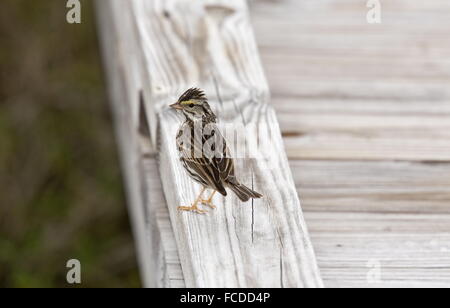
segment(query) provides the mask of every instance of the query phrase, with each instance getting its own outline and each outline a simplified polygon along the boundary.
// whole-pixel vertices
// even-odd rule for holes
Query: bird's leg
[[[200,201],[205,190],[203,187],[199,195],[196,199],[194,203],[190,207],[188,206],[180,206],[179,205],[178,210],[189,211],[193,211],[202,214],[202,213],[206,213],[208,211],[200,210],[197,206]]]
[[[216,191],[215,189],[213,192],[207,200],[202,200],[202,204],[206,205],[213,209],[217,208],[216,207],[216,206],[212,204],[212,200],[214,195],[215,195]]]

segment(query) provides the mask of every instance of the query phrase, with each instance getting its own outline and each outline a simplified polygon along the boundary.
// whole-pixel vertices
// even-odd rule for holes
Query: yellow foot
[[[206,205],[213,209],[217,208],[216,207],[216,206],[212,204],[212,200],[201,200],[201,203],[204,205]]]
[[[201,203],[210,207],[210,208],[215,209],[216,207],[216,206],[212,204],[212,200],[216,192],[217,191],[213,191],[213,192],[210,197],[206,200],[201,200]]]
[[[191,205],[193,206],[188,207],[190,206],[180,206],[179,205],[178,210],[187,211],[191,211],[201,214],[207,213],[208,212],[204,210],[200,210],[196,205]]]

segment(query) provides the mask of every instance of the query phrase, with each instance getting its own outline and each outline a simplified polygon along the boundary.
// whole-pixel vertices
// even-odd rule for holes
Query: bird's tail
[[[241,201],[246,202],[251,198],[254,199],[263,197],[264,196],[257,192],[252,190],[244,185],[240,184],[230,184],[229,187],[238,197]]]

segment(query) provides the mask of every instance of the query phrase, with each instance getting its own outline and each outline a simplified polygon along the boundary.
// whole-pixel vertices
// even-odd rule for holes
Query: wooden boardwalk
[[[450,2],[437,0],[426,1],[412,0],[382,0],[382,24],[373,26],[366,22],[366,0],[304,0],[250,1],[250,11],[262,59],[272,94],[272,102],[277,112],[295,180],[323,279],[326,287],[450,287],[450,58],[450,36]],[[183,286],[183,278],[166,209],[159,210],[158,221],[161,227],[167,267],[166,272],[170,286]]]
[[[252,22],[272,97],[270,102],[276,110],[293,178],[302,206],[306,223],[325,287],[450,287],[450,58],[450,2],[442,0],[382,0],[382,24],[367,24],[367,0],[254,0],[249,2]],[[195,275],[185,275],[188,268],[214,276],[222,270],[210,259],[208,270],[203,270],[206,253],[188,259],[190,251],[203,252],[195,247],[186,247],[183,231],[193,230],[187,217],[175,213],[176,195],[171,193],[169,174],[160,175],[163,164],[170,165],[154,147],[158,114],[151,109],[155,101],[160,102],[185,75],[167,79],[166,92],[151,88],[147,78],[161,79],[165,70],[157,70],[158,62],[152,62],[153,56],[161,51],[161,59],[177,68],[182,61],[173,61],[172,50],[156,45],[168,38],[152,28],[156,25],[146,14],[153,13],[142,0],[129,3],[110,0],[110,11],[99,10],[104,32],[103,43],[105,52],[108,70],[118,121],[131,208],[144,283],[148,286],[182,287],[187,286],[211,286],[211,281],[197,281]],[[274,270],[276,281],[266,274],[266,281],[281,286],[297,285],[284,283],[286,269],[282,263],[271,265],[261,262]],[[215,10],[219,2],[226,7],[229,1],[209,0],[209,9],[218,21],[231,10]],[[264,275],[265,271],[251,271],[241,277],[256,286],[261,281],[248,273]],[[315,270],[315,259],[301,257],[297,262]],[[250,225],[265,232],[270,225],[258,225],[258,218]],[[238,204],[218,209],[214,214],[235,210]],[[246,227],[222,232],[246,235]],[[256,55],[233,63],[256,63]],[[227,274],[245,273],[228,266]],[[251,244],[241,248],[254,256]],[[231,22],[233,33],[243,24]],[[315,271],[306,281],[314,281],[318,275]],[[166,28],[168,32],[183,29],[177,26]],[[186,16],[166,13],[164,18]],[[234,50],[248,54],[248,47]],[[223,222],[234,222],[229,214]],[[270,255],[273,251],[264,247],[264,253]],[[244,262],[247,269],[256,262]],[[213,224],[208,220],[201,230]],[[242,40],[240,47],[252,42]],[[284,260],[278,255],[270,260]],[[183,262],[184,275],[180,263],[180,255]],[[310,251],[306,231],[305,240]],[[152,3],[168,4],[159,0]],[[181,229],[174,233],[173,226]]]
[[[366,22],[366,0],[280,1],[252,1],[250,9],[257,40],[272,94],[272,101],[277,112],[305,216],[324,282],[326,287],[375,286],[450,286],[450,57],[450,1],[382,0],[382,23],[374,26]],[[380,280],[371,278],[379,265]]]

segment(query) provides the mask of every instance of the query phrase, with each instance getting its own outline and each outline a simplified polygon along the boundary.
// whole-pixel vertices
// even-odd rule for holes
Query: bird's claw
[[[208,212],[207,211],[199,209],[196,205],[191,205],[193,206],[180,206],[179,205],[178,210],[183,211],[190,211],[195,212],[199,214],[203,214]]]
[[[213,205],[211,200],[203,200],[200,202],[204,205],[208,206],[213,209],[217,208],[216,207],[214,204]]]

